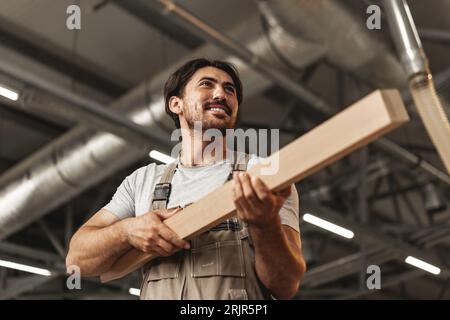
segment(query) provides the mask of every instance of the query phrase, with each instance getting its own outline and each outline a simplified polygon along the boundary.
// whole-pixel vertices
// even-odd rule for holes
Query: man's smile
[[[227,103],[210,103],[212,104],[208,104],[205,108],[206,111],[216,114],[221,115],[225,114],[229,116],[231,115],[231,111],[229,107],[225,104]]]

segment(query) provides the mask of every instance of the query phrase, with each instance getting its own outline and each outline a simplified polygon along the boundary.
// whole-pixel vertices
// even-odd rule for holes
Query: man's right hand
[[[189,242],[182,239],[162,221],[181,210],[181,207],[169,210],[154,210],[138,217],[126,219],[124,226],[128,241],[132,246],[141,251],[159,256],[169,256],[181,249],[189,249]]]

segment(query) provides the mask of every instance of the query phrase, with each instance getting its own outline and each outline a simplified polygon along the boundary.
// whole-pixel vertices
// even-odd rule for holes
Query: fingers
[[[251,183],[252,188],[259,201],[264,203],[269,201],[270,202],[276,202],[276,200],[285,200],[291,195],[292,191],[292,184],[276,192],[272,192],[262,180],[258,177],[250,177],[249,178],[247,174],[248,179]],[[274,199],[274,195],[275,196],[282,199]],[[251,202],[254,203],[256,202]]]
[[[162,222],[159,229],[159,233],[165,240],[169,242],[173,245],[179,248],[189,248],[189,242],[182,240],[179,236],[163,223]],[[182,210],[182,208],[180,207],[170,209],[166,210],[156,210],[155,213],[164,220],[174,215]]]
[[[151,230],[152,231],[145,236],[150,236],[148,246],[150,251],[155,253],[161,256],[168,256],[172,254],[179,249],[185,248],[186,249],[190,248],[189,242],[183,240],[172,230],[162,221],[179,212],[183,209],[178,207],[173,209],[165,210],[156,210],[152,211],[153,215],[153,220]]]
[[[236,207],[237,211],[241,218],[245,219],[246,216],[251,209],[250,206],[245,198],[243,187],[242,183],[239,177],[239,173],[235,172],[234,174],[233,172],[234,182],[234,200]]]
[[[246,211],[243,210],[245,210],[242,206],[240,201],[239,200],[235,200],[235,203],[236,209],[238,213],[242,213]],[[242,218],[244,217],[239,216]]]
[[[157,248],[158,247],[163,253],[163,255],[168,255],[172,254],[175,248],[173,245],[161,237],[156,241]]]
[[[157,210],[153,211],[163,220],[165,220],[167,219],[173,215],[181,211],[183,209],[180,207],[175,207],[177,208],[173,208],[164,210]]]
[[[241,206],[245,208],[250,211],[254,211],[260,206],[260,201],[253,187],[250,177],[247,173],[240,173],[237,175],[238,183],[238,189],[241,202]]]
[[[245,210],[242,203],[243,201],[243,191],[242,186],[239,180],[237,171],[233,173],[234,186],[233,190],[234,196],[234,201],[238,214],[244,214]]]
[[[185,241],[181,239],[171,230],[165,225],[161,224],[158,228],[157,226],[158,231],[151,236],[146,242],[144,252],[155,253],[161,256],[168,256],[172,254],[178,250],[184,248],[189,250],[189,242]]]
[[[260,201],[265,202],[269,200],[271,200],[272,194],[265,183],[258,177],[252,177],[251,180],[254,189]]]
[[[169,253],[165,250],[160,247],[161,246],[154,245],[151,250],[148,251],[148,253],[156,254],[158,256],[167,257],[171,255],[173,253]]]
[[[238,173],[233,173],[234,186],[233,191],[234,197],[234,201],[237,207],[238,206],[240,207],[236,209],[242,209],[242,207],[241,203],[243,199],[243,191],[242,186],[238,178]]]
[[[240,181],[237,172],[235,172],[233,173],[234,185],[234,189],[233,187],[234,193],[234,198],[235,202],[241,202],[244,196],[243,193],[243,189]]]
[[[181,239],[175,232],[165,225],[163,223],[160,228],[159,234],[164,240],[181,249],[182,248],[189,249],[189,242]]]
[[[178,248],[184,248],[189,249],[189,242],[183,240],[172,230],[162,222],[158,226],[158,235],[160,238],[158,244],[165,250],[169,252],[173,250],[174,246]],[[166,219],[175,214],[181,211],[183,209],[180,207],[166,210],[158,210],[154,211],[157,216],[163,219]]]
[[[281,197],[283,198],[287,198],[291,195],[292,191],[292,185],[290,185],[285,188],[280,190],[281,191],[276,192],[276,195]]]

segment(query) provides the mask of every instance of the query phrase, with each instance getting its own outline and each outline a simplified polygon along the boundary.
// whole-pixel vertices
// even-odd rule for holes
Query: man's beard
[[[203,132],[209,129],[215,129],[219,130],[224,137],[226,133],[226,129],[230,129],[234,128],[235,123],[237,119],[233,119],[230,115],[224,119],[219,119],[212,115],[207,115],[205,111],[206,109],[202,106],[201,110],[195,109],[194,113],[191,114],[190,111],[185,112],[185,117],[187,125],[190,130],[194,130],[195,127],[194,124],[199,122],[202,124],[201,128]],[[192,110],[189,107],[188,110]]]

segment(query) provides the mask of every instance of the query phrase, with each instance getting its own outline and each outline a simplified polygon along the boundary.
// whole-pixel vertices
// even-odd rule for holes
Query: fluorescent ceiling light
[[[441,269],[426,262],[416,258],[409,256],[405,259],[405,262],[416,267],[424,270],[431,273],[436,275],[440,274],[441,270]]]
[[[136,288],[130,288],[129,291],[130,294],[133,295],[140,296],[140,290]]]
[[[0,95],[9,99],[14,100],[12,101],[17,101],[18,97],[18,93],[15,92],[11,90],[4,87],[0,86]]]
[[[31,273],[33,273],[45,276],[50,276],[51,274],[50,270],[30,266],[22,264],[12,262],[3,260],[0,260],[0,266],[3,267],[14,269]]]
[[[150,150],[149,156],[152,158],[162,162],[166,164],[170,163],[174,161],[175,161],[175,159],[158,151],[154,150],[152,150],[151,152]]]
[[[351,231],[327,221],[308,213],[307,213],[303,215],[303,220],[310,223],[322,228],[346,238],[350,239],[354,237],[354,233]]]

